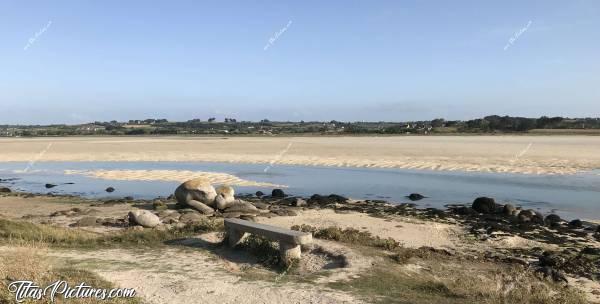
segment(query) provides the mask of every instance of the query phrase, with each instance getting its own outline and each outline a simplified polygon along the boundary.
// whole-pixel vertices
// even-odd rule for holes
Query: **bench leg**
[[[287,265],[289,265],[290,264],[292,260],[299,259],[301,258],[301,247],[300,245],[288,243],[280,242],[279,244],[281,257],[283,262]]]
[[[234,247],[238,245],[241,241],[245,234],[244,232],[241,232],[234,229],[229,228],[227,233],[227,237],[229,244],[229,246],[233,248]]]

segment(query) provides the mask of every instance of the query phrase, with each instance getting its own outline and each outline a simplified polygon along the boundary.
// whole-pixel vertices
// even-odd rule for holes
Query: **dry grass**
[[[126,230],[104,234],[93,233],[78,229],[73,229],[34,224],[29,222],[0,219],[0,243],[21,246],[34,246],[45,245],[55,247],[86,248],[106,247],[147,246],[157,246],[162,245],[167,241],[187,237],[200,232],[204,232],[222,230],[222,222],[207,219],[204,223],[189,225],[183,228],[164,231],[153,229],[144,229],[144,231]]]
[[[44,254],[46,250],[44,247],[39,247],[27,246],[25,247],[13,247],[3,250],[0,255],[0,304],[15,303],[15,294],[9,292],[7,287],[10,282],[18,280],[27,280],[32,281],[41,286],[46,286],[58,280],[63,280],[68,282],[69,286],[74,286],[83,282],[95,288],[104,288],[109,289],[117,287],[90,272],[69,267],[65,268],[54,268],[52,264],[48,262]],[[69,299],[67,303],[79,303],[83,304],[92,303],[102,303],[129,304],[140,303],[139,298],[120,298],[101,300],[90,298],[82,299]],[[29,299],[22,303],[50,303],[50,298],[43,298],[43,300],[33,300]],[[59,295],[54,303],[64,303],[67,301]]]
[[[366,231],[362,231],[352,228],[342,229],[338,227],[330,227],[321,229],[308,225],[295,225],[290,228],[293,230],[312,233],[314,237],[322,239],[335,241],[345,243],[380,248],[386,250],[393,250],[401,247],[401,244],[392,238],[381,238],[378,236],[374,236],[370,233]]]

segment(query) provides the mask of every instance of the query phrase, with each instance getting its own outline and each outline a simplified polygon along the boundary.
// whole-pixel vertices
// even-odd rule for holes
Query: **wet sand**
[[[600,137],[590,136],[408,136],[372,137],[157,137],[126,137],[20,138],[0,138],[0,162],[15,161],[27,162],[48,161],[201,161],[243,163],[262,163],[266,166],[279,164],[320,166],[368,167],[464,171],[497,172],[532,174],[571,174],[600,168]]]

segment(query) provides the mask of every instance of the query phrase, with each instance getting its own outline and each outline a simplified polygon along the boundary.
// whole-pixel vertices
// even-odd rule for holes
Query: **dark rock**
[[[46,185],[45,183],[45,188],[49,188],[48,189],[56,187],[58,185],[52,184],[47,183]]]
[[[420,200],[426,197],[418,193],[411,193],[411,194],[407,196],[411,201],[415,201]]]
[[[575,219],[569,222],[569,226],[572,228],[582,228],[583,226],[583,225],[582,221],[578,219]]]
[[[485,214],[490,214],[494,212],[496,208],[496,206],[495,202],[493,198],[485,197],[479,197],[474,200],[472,207],[475,211]]]
[[[12,192],[11,189],[10,189],[6,187],[0,187],[0,193],[8,193]]]
[[[131,196],[127,196],[122,199],[129,201],[133,201],[135,199]]]
[[[540,266],[544,266],[557,267],[562,266],[565,262],[565,258],[558,254],[553,252],[551,252],[545,251],[539,258]]]
[[[105,189],[106,192],[111,193],[115,191],[115,188],[111,187],[109,187]]]
[[[476,214],[476,211],[471,208],[462,206],[464,207],[462,207],[454,208],[453,210],[456,214],[463,215],[471,215]]]
[[[334,203],[344,204],[349,200],[345,197],[335,194],[331,194],[327,196],[323,196],[318,194],[313,194],[308,201],[308,203],[312,205],[313,204],[323,205],[336,204]]]
[[[281,189],[273,189],[272,191],[272,195],[270,196],[274,197],[278,197],[282,198],[285,197],[285,194],[283,190]]]
[[[531,222],[537,224],[544,224],[544,218],[542,214],[538,212],[536,212],[534,216],[531,217]]]
[[[502,210],[503,214],[507,216],[514,215],[514,214],[516,211],[516,210],[515,206],[509,203],[508,203],[504,205]]]
[[[265,194],[261,191],[258,191],[254,194],[258,197],[261,197]]]
[[[547,215],[544,221],[547,225],[551,225],[554,224],[559,223],[563,220],[558,215],[554,214],[551,214]]]

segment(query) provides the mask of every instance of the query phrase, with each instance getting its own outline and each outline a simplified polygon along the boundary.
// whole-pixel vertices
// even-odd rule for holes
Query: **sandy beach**
[[[399,136],[395,137],[155,137],[88,137],[58,138],[0,138],[0,162],[65,161],[202,161],[244,163],[260,163],[266,166],[280,164],[322,166],[393,168],[459,171],[469,171],[534,174],[571,174],[600,168],[600,137],[588,136]]]

